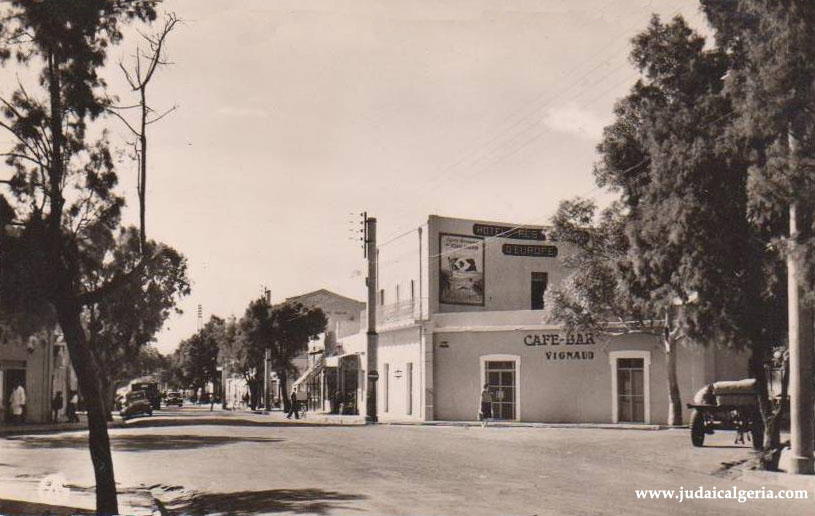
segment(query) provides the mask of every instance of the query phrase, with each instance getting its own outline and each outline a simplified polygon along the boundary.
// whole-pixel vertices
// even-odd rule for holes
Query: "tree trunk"
[[[282,394],[282,400],[284,412],[289,412],[291,408],[290,394],[288,390],[287,383],[287,375],[285,371],[278,371],[280,391]]]
[[[105,405],[103,401],[96,360],[89,348],[80,319],[81,310],[76,299],[63,299],[55,303],[58,318],[78,380],[80,390],[85,401],[88,416],[89,438],[89,449],[93,465],[96,483],[96,513],[105,516],[119,514],[113,464],[108,433]]]
[[[752,377],[756,379],[758,391],[758,401],[761,418],[761,422],[764,426],[762,450],[759,459],[759,469],[770,471],[777,471],[782,449],[780,436],[781,426],[784,410],[784,402],[787,392],[788,377],[787,364],[783,365],[782,380],[782,401],[775,406],[770,399],[765,365],[767,350],[763,347],[753,350],[750,361],[750,372]]]
[[[673,325],[673,316],[670,305],[666,310],[665,325],[663,333],[663,343],[666,361],[668,394],[669,394],[668,426],[677,426],[682,425],[682,407],[677,375],[677,359],[676,355],[678,342],[677,333]]]
[[[667,378],[667,382],[669,397],[669,411],[667,424],[670,426],[678,426],[682,425],[682,406],[677,374],[677,356],[676,358],[677,344],[676,339],[670,335],[666,335],[663,340],[666,360]]]
[[[112,415],[115,393],[115,383],[102,374],[100,377],[100,391],[107,421],[113,421],[113,417]]]
[[[103,516],[119,514],[114,473],[105,413],[101,398],[98,377],[99,369],[81,324],[81,307],[74,291],[74,283],[79,275],[77,270],[66,263],[62,229],[62,218],[65,199],[62,194],[65,162],[63,151],[64,142],[62,92],[59,65],[62,60],[53,50],[48,53],[46,71],[49,91],[51,140],[48,194],[50,202],[50,210],[47,222],[48,227],[44,250],[53,268],[50,272],[55,283],[52,301],[69,353],[88,412],[89,446],[96,482],[96,513]]]
[[[147,165],[147,144],[146,129],[148,108],[146,104],[145,91],[143,87],[140,91],[141,95],[141,131],[139,135],[140,157],[139,163],[140,167],[139,174],[138,188],[140,224],[140,250],[144,255],[146,243],[146,187]]]

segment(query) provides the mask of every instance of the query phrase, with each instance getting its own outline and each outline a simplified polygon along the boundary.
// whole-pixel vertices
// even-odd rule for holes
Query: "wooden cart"
[[[691,441],[694,446],[699,447],[703,446],[706,434],[713,434],[715,430],[735,430],[737,434],[735,442],[745,444],[745,436],[752,440],[752,444],[755,449],[762,449],[764,427],[758,404],[758,395],[755,386],[755,380],[743,380],[735,382],[717,382],[709,385],[698,392],[694,399],[694,403],[688,403],[687,407],[691,409],[690,422]]]

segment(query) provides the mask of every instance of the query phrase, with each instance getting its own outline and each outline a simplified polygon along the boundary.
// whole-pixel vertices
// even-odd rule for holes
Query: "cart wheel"
[[[751,425],[751,429],[752,445],[755,450],[763,450],[764,429],[763,421],[760,414],[754,414],[752,418]]]
[[[698,447],[703,446],[705,437],[705,423],[703,414],[695,409],[691,411],[690,420],[691,439],[693,446]]]

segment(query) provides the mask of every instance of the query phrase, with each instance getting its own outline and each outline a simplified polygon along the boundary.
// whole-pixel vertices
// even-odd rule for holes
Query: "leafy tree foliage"
[[[299,303],[287,303],[272,305],[264,296],[249,303],[244,316],[237,322],[237,335],[230,345],[226,346],[222,357],[233,369],[242,373],[250,388],[253,406],[259,404],[260,394],[262,389],[266,350],[268,349],[272,370],[276,372],[281,383],[281,390],[286,393],[288,377],[296,373],[292,361],[295,357],[307,351],[309,342],[325,331],[327,320],[320,308],[309,308]],[[284,398],[284,405],[289,402]]]
[[[151,342],[171,314],[180,311],[175,307],[179,298],[189,293],[186,259],[172,248],[148,240],[142,248],[139,229],[131,227],[121,230],[115,242],[107,238],[84,254],[82,279],[88,290],[93,290],[130,270],[142,266],[141,281],[125,283],[102,298],[88,306],[84,313],[89,343],[101,367],[100,378],[104,399],[109,412],[117,385],[146,373],[140,360],[148,357],[142,354],[144,346]],[[152,258],[142,265],[142,251]]]
[[[196,390],[205,388],[208,382],[216,383],[220,375],[217,369],[218,363],[219,351],[225,339],[227,325],[225,320],[213,315],[203,328],[189,338],[181,342],[173,357],[174,366],[178,371],[178,376],[185,387],[190,387]]]
[[[573,309],[561,317],[579,314],[574,307],[596,311],[584,323],[597,323],[601,317],[614,316],[616,320],[638,321],[662,319],[664,331],[663,342],[668,359],[671,422],[681,422],[681,404],[675,378],[675,345],[682,336],[699,343],[741,348],[779,338],[777,314],[779,284],[766,281],[775,257],[747,217],[749,153],[745,152],[746,141],[729,137],[733,107],[724,90],[724,77],[733,58],[719,48],[705,48],[705,41],[678,16],[667,24],[654,17],[646,30],[634,38],[631,60],[643,75],[615,108],[615,120],[606,130],[598,149],[602,156],[594,171],[598,184],[620,193],[620,203],[605,211],[599,224],[589,227],[594,211],[592,206],[578,203],[564,206],[554,222],[577,247],[578,274],[569,280],[571,289],[580,295],[563,295],[554,305]]]
[[[808,308],[798,313],[810,315],[801,319],[801,326],[811,323],[811,309],[815,302],[815,202],[815,112],[815,5],[809,1],[702,0],[703,10],[715,31],[717,44],[732,57],[725,90],[733,104],[734,122],[730,128],[730,141],[744,142],[745,154],[751,158],[747,185],[747,206],[749,219],[781,257],[785,258],[803,302]],[[762,414],[768,427],[762,466],[775,470],[781,449],[778,423],[783,410],[783,403],[771,408],[766,397],[762,396]],[[763,380],[763,365],[771,350],[767,340],[753,335],[755,372]],[[796,328],[790,328],[801,340],[801,347],[813,347],[812,330],[798,332]],[[777,277],[784,278],[778,261],[775,265]],[[800,311],[802,307],[793,304],[788,310]],[[802,404],[812,406],[810,398]]]

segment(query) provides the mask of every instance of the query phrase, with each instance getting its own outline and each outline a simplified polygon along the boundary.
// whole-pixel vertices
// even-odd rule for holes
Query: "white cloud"
[[[552,129],[563,133],[570,134],[586,139],[593,140],[601,139],[603,128],[610,122],[590,111],[582,108],[574,103],[566,103],[566,104],[547,110],[543,119],[544,124]]]

